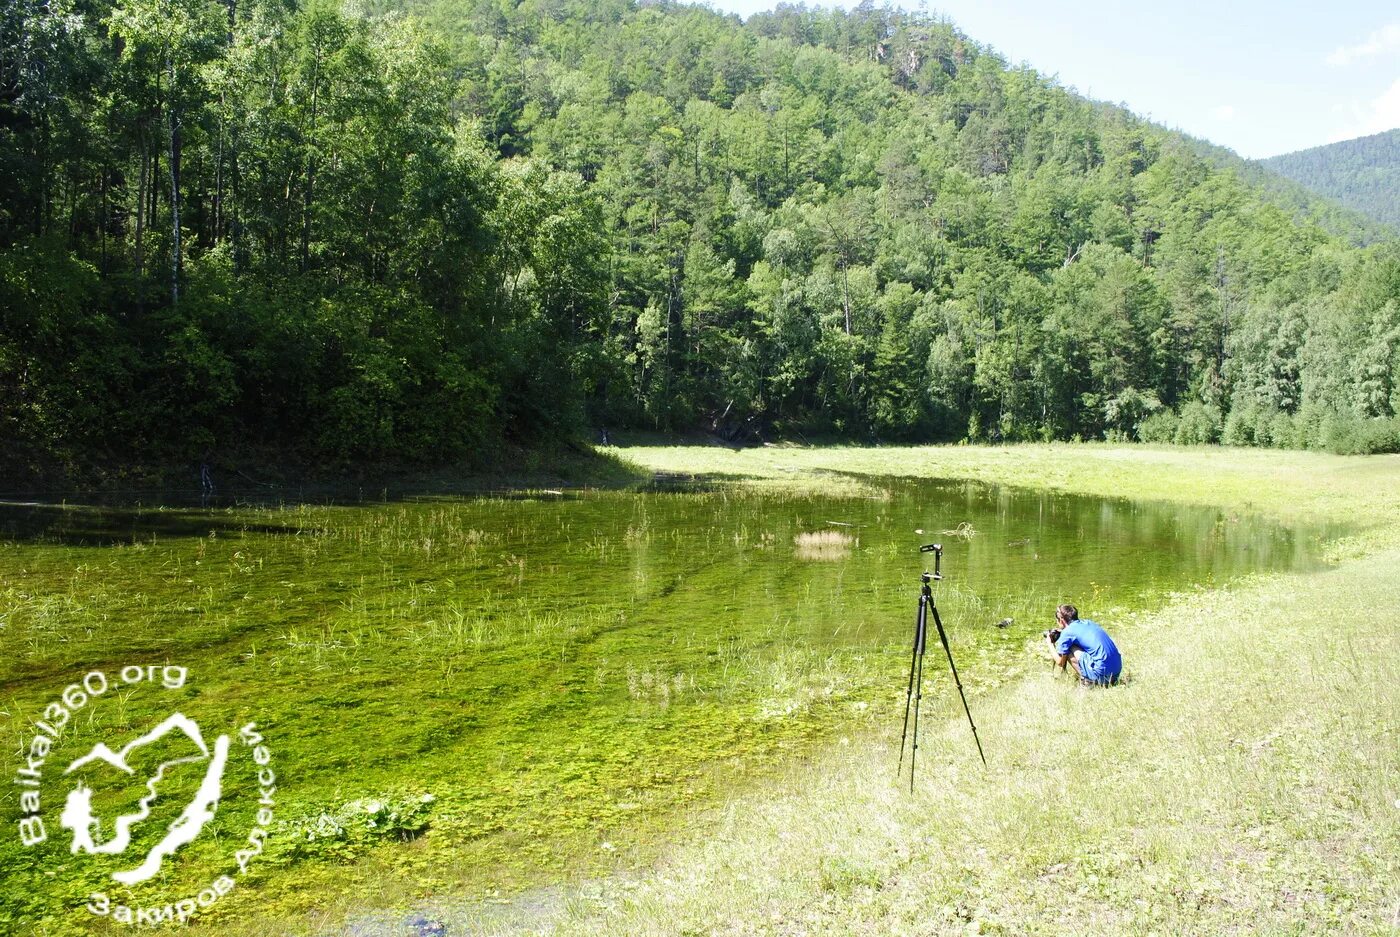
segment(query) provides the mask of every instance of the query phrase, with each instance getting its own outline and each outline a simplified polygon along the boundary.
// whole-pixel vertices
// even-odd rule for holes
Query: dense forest
[[[943,20],[864,4],[852,13],[785,6],[747,20],[673,3],[451,0],[366,8],[318,0],[13,0],[0,14],[0,457],[8,473],[47,474],[126,462],[154,464],[266,454],[296,460],[444,462],[495,446],[629,428],[714,431],[733,439],[833,435],[865,441],[1108,438],[1373,450],[1400,446],[1400,243],[1365,246],[1306,218],[1191,141],[1008,63]]]
[[[1265,168],[1400,231],[1400,128],[1386,132],[1282,155],[1259,161]]]

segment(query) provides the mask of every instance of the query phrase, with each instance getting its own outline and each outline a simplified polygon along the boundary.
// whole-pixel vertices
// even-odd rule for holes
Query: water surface
[[[27,721],[57,689],[91,668],[174,661],[192,669],[185,705],[231,721],[256,717],[276,740],[281,776],[277,847],[258,887],[267,901],[308,902],[307,881],[333,889],[345,861],[371,853],[409,869],[415,879],[489,891],[626,854],[692,801],[705,800],[815,739],[888,723],[901,709],[924,542],[943,543],[945,579],[935,591],[965,685],[976,692],[1038,665],[1033,652],[1058,603],[1069,600],[1110,629],[1173,591],[1217,584],[1254,571],[1314,567],[1325,531],[1283,527],[1227,512],[955,483],[868,479],[827,496],[731,489],[589,492],[348,504],[162,508],[10,505],[0,509],[0,723],[7,751],[16,752]],[[95,880],[77,867],[62,885],[38,876],[7,840],[0,848],[0,915],[58,913]],[[94,706],[73,741],[138,730],[163,716],[171,700],[133,694],[119,705]],[[255,784],[234,778],[215,821],[233,830],[256,798]],[[953,712],[945,675],[932,670],[928,706]],[[365,804],[402,804],[406,819],[367,824]],[[193,869],[217,856],[195,845],[182,857]],[[7,818],[17,809],[13,790],[0,795]]]

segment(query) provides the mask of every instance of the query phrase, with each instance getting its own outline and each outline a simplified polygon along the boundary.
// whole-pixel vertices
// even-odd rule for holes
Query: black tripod
[[[918,744],[917,740],[920,703],[922,696],[923,665],[926,641],[928,617],[930,612],[949,663],[952,676],[964,707],[981,760],[986,765],[985,757],[958,674],[930,585],[931,581],[941,580],[941,544],[931,544],[921,547],[921,552],[933,552],[935,556],[935,570],[931,573],[924,571],[921,576],[922,586],[917,613],[900,753],[899,771],[902,772],[902,764],[906,741],[910,738],[910,709],[912,701],[913,715],[910,779],[910,788],[912,793]]]

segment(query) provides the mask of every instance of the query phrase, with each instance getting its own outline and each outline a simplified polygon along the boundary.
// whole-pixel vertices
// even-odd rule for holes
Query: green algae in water
[[[490,891],[568,874],[653,835],[680,811],[830,733],[888,721],[901,702],[924,542],[944,541],[946,577],[936,592],[965,684],[975,693],[1024,671],[1058,601],[1071,601],[1107,626],[1172,591],[1219,583],[1253,571],[1314,566],[1323,531],[1290,529],[1219,511],[979,486],[886,479],[827,496],[740,489],[436,499],[364,505],[202,509],[7,507],[0,551],[0,726],[11,753],[40,709],[62,686],[92,669],[171,662],[191,668],[184,696],[130,694],[94,705],[76,739],[141,732],[177,702],[228,721],[256,719],[275,745],[279,780],[276,833],[257,873],[213,917],[252,901],[293,909],[312,906],[366,871],[346,864],[369,856],[422,886]],[[9,836],[0,841],[0,923],[65,919],[104,879],[50,841],[37,862]],[[258,795],[255,777],[232,777],[211,830],[216,837],[239,837]],[[221,850],[201,840],[174,862],[180,882],[195,882],[217,868]],[[956,703],[935,687],[925,703],[935,717]],[[16,790],[0,795],[9,831],[19,815]],[[134,906],[159,892],[122,892]]]

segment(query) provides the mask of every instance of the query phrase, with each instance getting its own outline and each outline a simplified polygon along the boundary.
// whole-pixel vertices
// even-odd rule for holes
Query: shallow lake
[[[335,882],[342,862],[371,853],[405,865],[420,882],[464,882],[479,893],[563,872],[645,843],[680,807],[705,800],[817,740],[874,727],[898,731],[925,542],[944,544],[943,580],[934,589],[964,683],[974,694],[1038,665],[1039,636],[1064,600],[1110,629],[1174,592],[1223,582],[1255,571],[1316,566],[1325,530],[1287,528],[1209,509],[1098,499],[959,483],[846,479],[826,496],[757,489],[589,492],[348,504],[170,508],[2,506],[0,516],[0,742],[17,753],[45,702],[86,672],[160,663],[189,667],[188,685],[164,692],[114,692],[94,699],[63,742],[71,753],[141,733],[176,705],[230,727],[255,719],[274,743],[279,777],[277,816],[263,878],[249,894],[292,895],[301,881]],[[98,866],[58,886],[10,838],[0,841],[0,921],[60,912],[101,878]],[[231,775],[212,828],[236,836],[259,796],[253,773]],[[929,715],[959,714],[942,662],[929,656]],[[219,850],[196,842],[180,858],[195,869],[216,868]],[[54,862],[69,862],[62,834],[38,849]],[[0,793],[7,831],[15,828],[17,792]],[[54,770],[44,783],[49,803],[62,804],[62,777]],[[1129,676],[1135,649],[1123,646]]]

